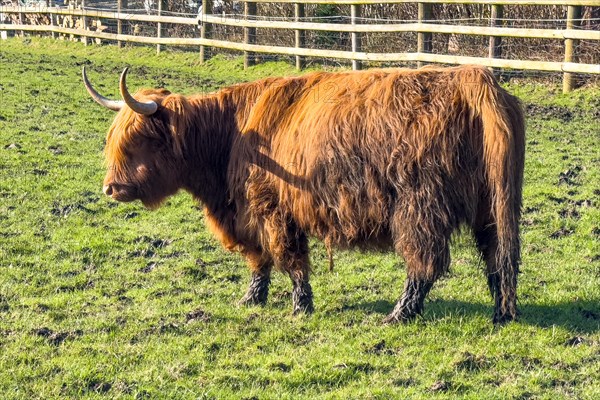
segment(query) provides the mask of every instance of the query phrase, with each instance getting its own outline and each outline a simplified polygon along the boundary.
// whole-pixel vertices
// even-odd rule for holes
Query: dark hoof
[[[308,315],[313,313],[314,311],[314,307],[312,303],[312,301],[308,302],[310,303],[304,304],[298,304],[294,305],[293,315],[295,316],[300,315]]]
[[[382,323],[388,325],[394,324],[407,323],[412,321],[416,318],[417,314],[410,315],[408,316],[403,315],[400,313],[395,313],[393,312],[387,316],[383,319]]]
[[[293,315],[304,314],[310,314],[314,311],[313,300],[312,288],[308,282],[302,282],[294,287],[292,294],[293,311]]]
[[[513,321],[517,320],[517,316],[516,314],[506,313],[504,314],[496,312],[493,316],[493,321],[494,325],[504,325],[512,321]]]
[[[262,297],[247,293],[247,294],[238,301],[238,306],[262,306],[266,305],[267,301],[267,297],[265,296]]]
[[[270,279],[268,276],[264,276],[256,274],[253,274],[250,284],[246,293],[240,301],[238,301],[238,305],[250,306],[259,305],[265,305],[267,301],[269,288]]]

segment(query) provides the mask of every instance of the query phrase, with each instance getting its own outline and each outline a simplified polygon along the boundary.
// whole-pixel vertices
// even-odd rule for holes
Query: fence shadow
[[[572,331],[582,333],[600,333],[600,299],[597,300],[578,300],[571,302],[545,303],[519,302],[519,309],[520,314],[518,319],[520,323],[546,328],[554,326],[561,326]],[[447,315],[464,316],[482,316],[491,318],[493,310],[492,299],[488,303],[478,303],[454,300],[437,299],[432,301],[426,301],[424,316],[425,321],[433,321]],[[395,304],[384,299],[372,302],[359,303],[345,307],[384,315],[390,312]]]

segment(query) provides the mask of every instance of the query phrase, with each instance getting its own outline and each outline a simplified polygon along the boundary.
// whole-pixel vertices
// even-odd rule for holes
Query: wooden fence
[[[293,20],[268,20],[256,15],[257,3],[274,3],[269,0],[244,1],[244,15],[240,16],[210,15],[206,11],[211,10],[212,0],[202,0],[202,14],[196,18],[161,15],[162,0],[158,0],[159,15],[149,15],[128,12],[120,7],[124,0],[117,0],[117,11],[105,11],[86,9],[85,0],[81,0],[81,8],[0,6],[0,14],[20,16],[13,24],[0,23],[0,31],[43,32],[81,37],[83,42],[87,44],[89,38],[115,41],[120,45],[125,42],[155,44],[159,53],[162,46],[199,46],[201,61],[206,59],[206,47],[211,47],[242,51],[245,55],[245,66],[252,65],[254,53],[262,53],[295,56],[297,68],[302,68],[305,57],[335,58],[351,61],[354,69],[360,69],[363,62],[402,62],[464,64],[478,64],[494,68],[563,72],[563,91],[570,91],[573,86],[573,73],[586,74],[600,74],[600,64],[577,63],[578,56],[575,50],[577,41],[583,40],[600,42],[600,30],[580,29],[582,6],[600,7],[600,0],[421,0],[418,4],[418,17],[416,21],[405,23],[363,23],[360,17],[362,5],[412,3],[405,0],[293,0],[295,16]],[[535,29],[499,26],[504,8],[516,5],[548,5],[568,7],[563,29]],[[564,62],[506,59],[500,58],[502,41],[504,37],[555,39],[564,43]],[[489,37],[489,57],[478,57],[431,53],[431,38],[434,33],[461,35],[473,35]],[[439,23],[432,19],[432,5],[437,4],[474,4],[491,6],[489,26],[473,26]],[[365,51],[361,45],[361,38],[371,33],[394,33],[399,32],[417,32],[417,52],[390,52],[386,53]],[[350,11],[350,24],[312,22],[304,22],[304,4],[326,4],[349,5]],[[350,50],[334,50],[305,48],[304,34],[308,31],[345,32],[350,34]],[[295,35],[295,47],[256,44],[256,29],[293,30]],[[238,42],[211,38],[211,28],[216,25],[243,28],[245,40]],[[133,34],[123,34],[122,23],[133,21],[157,24],[157,35],[152,37]],[[198,37],[165,37],[163,24],[173,24],[199,26]],[[23,24],[23,15],[47,16],[49,24]],[[66,16],[80,22],[72,27],[57,25],[57,16]],[[113,33],[101,30],[103,20],[117,20],[117,31]],[[90,21],[95,22],[95,28],[90,26]]]

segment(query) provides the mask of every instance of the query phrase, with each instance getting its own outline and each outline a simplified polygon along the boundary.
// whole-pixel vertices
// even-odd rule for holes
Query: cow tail
[[[486,190],[489,195],[492,223],[496,225],[497,237],[497,245],[495,255],[495,263],[496,271],[488,271],[488,277],[492,294],[496,299],[497,311],[501,316],[516,317],[516,285],[520,256],[519,224],[521,209],[522,187],[524,164],[525,128],[523,112],[519,100],[500,87],[490,71],[482,67],[473,67],[469,80],[472,84],[466,83],[464,94],[475,116],[480,118],[483,130],[483,157],[485,173]]]

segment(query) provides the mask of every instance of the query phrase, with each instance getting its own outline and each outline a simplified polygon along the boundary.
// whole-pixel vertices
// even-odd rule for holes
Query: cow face
[[[175,193],[179,187],[179,178],[176,173],[177,156],[176,145],[169,122],[169,113],[161,105],[163,101],[170,93],[165,90],[145,90],[136,94],[135,98],[128,93],[125,83],[126,69],[121,76],[121,93],[124,99],[123,101],[108,100],[97,93],[90,85],[84,71],[84,81],[89,93],[98,103],[118,112],[111,126],[106,139],[105,155],[107,170],[103,185],[103,192],[116,201],[127,202],[139,200],[148,208],[155,208],[167,197]]]

